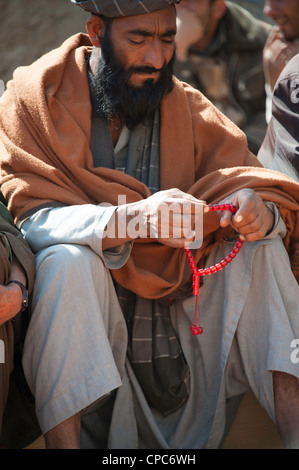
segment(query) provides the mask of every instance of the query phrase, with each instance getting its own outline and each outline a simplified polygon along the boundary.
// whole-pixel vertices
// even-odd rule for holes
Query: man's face
[[[272,18],[279,26],[280,30],[287,40],[293,40],[299,37],[299,4],[298,0],[266,0],[264,8],[264,14]]]
[[[176,18],[175,9],[171,6],[162,10],[147,14],[115,19],[112,23],[111,28],[111,45],[113,49],[115,57],[123,67],[126,70],[132,67],[136,69],[131,76],[129,80],[129,85],[138,87],[143,85],[146,79],[151,79],[155,82],[159,79],[161,70],[163,66],[168,64],[174,53],[175,48]],[[141,72],[144,67],[148,68],[148,72]]]
[[[105,32],[101,41],[101,48],[102,56],[99,61],[98,68],[94,77],[95,89],[99,105],[99,113],[110,120],[118,115],[130,129],[142,122],[158,108],[165,94],[172,89],[173,66],[175,47],[174,39],[176,30],[176,16],[173,6],[151,14],[141,15],[113,20],[105,26]]]

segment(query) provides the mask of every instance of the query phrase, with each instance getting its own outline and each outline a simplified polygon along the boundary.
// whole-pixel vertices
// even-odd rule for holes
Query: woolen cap
[[[136,15],[153,12],[167,7],[172,4],[181,2],[178,0],[82,0],[84,1],[76,0],[71,0],[71,2],[78,5],[85,10],[89,12],[107,17],[112,18]]]

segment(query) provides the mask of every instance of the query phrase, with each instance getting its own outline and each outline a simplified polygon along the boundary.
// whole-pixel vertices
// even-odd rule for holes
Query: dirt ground
[[[14,69],[21,65],[28,65],[43,54],[60,45],[67,37],[80,31],[85,32],[85,24],[88,14],[78,6],[71,4],[70,0],[0,0],[0,78],[5,84],[12,76]],[[251,11],[257,16],[262,17],[262,10],[263,0],[236,0],[235,2]]]
[[[0,78],[5,83],[10,79],[15,68],[21,65],[28,65],[43,54],[58,46],[68,37],[80,31],[85,32],[85,24],[88,14],[78,6],[71,4],[70,0],[0,0]]]

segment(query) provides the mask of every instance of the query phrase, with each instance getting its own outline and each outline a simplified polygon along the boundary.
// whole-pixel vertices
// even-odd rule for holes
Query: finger
[[[217,213],[219,218],[221,228],[222,227],[227,227],[228,225],[232,225],[232,214],[230,211],[226,211],[222,212],[218,211]]]
[[[166,204],[171,211],[177,213],[189,213],[193,214],[200,213],[204,210],[208,210],[208,207],[204,201],[198,200],[194,198],[191,199],[187,198],[167,198],[167,200],[163,201],[161,201],[160,205],[164,205]]]
[[[237,211],[236,214],[232,215],[232,225],[237,229],[241,229],[250,224],[254,224],[254,222],[258,220],[260,217],[261,212],[256,209],[257,208],[251,208],[253,209],[247,211],[246,213]]]
[[[241,239],[245,240],[246,241],[254,241],[262,238],[266,235],[267,231],[267,226],[264,222],[263,215],[259,216],[251,223],[246,224],[241,227],[234,227],[236,231],[240,234]]]
[[[205,201],[197,199],[197,198],[189,193],[186,193],[176,188],[171,188],[171,189],[163,191],[158,192],[150,197],[155,198],[159,198],[163,201],[168,201],[172,202],[172,199],[180,199],[183,201],[188,201],[196,203],[205,203]]]
[[[262,200],[259,195],[250,189],[247,188],[240,191],[234,195],[234,199],[233,203],[239,208],[233,218],[233,221],[237,226],[241,226],[249,222],[254,220],[258,215],[258,214],[264,210],[264,204]]]
[[[240,234],[240,239],[244,241],[251,242],[262,239],[265,235],[265,233],[261,228],[259,231],[251,232],[253,233]]]

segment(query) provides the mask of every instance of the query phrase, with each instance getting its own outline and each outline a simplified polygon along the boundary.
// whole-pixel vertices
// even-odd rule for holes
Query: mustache
[[[132,67],[128,70],[132,70],[134,72],[142,73],[147,74],[155,73],[160,72],[165,68],[165,64],[159,69],[158,69],[151,67],[147,66],[141,67]]]
[[[129,78],[135,73],[149,75],[161,72],[163,72],[167,67],[166,63],[164,63],[162,67],[158,69],[149,66],[131,67],[126,71],[127,78]]]

